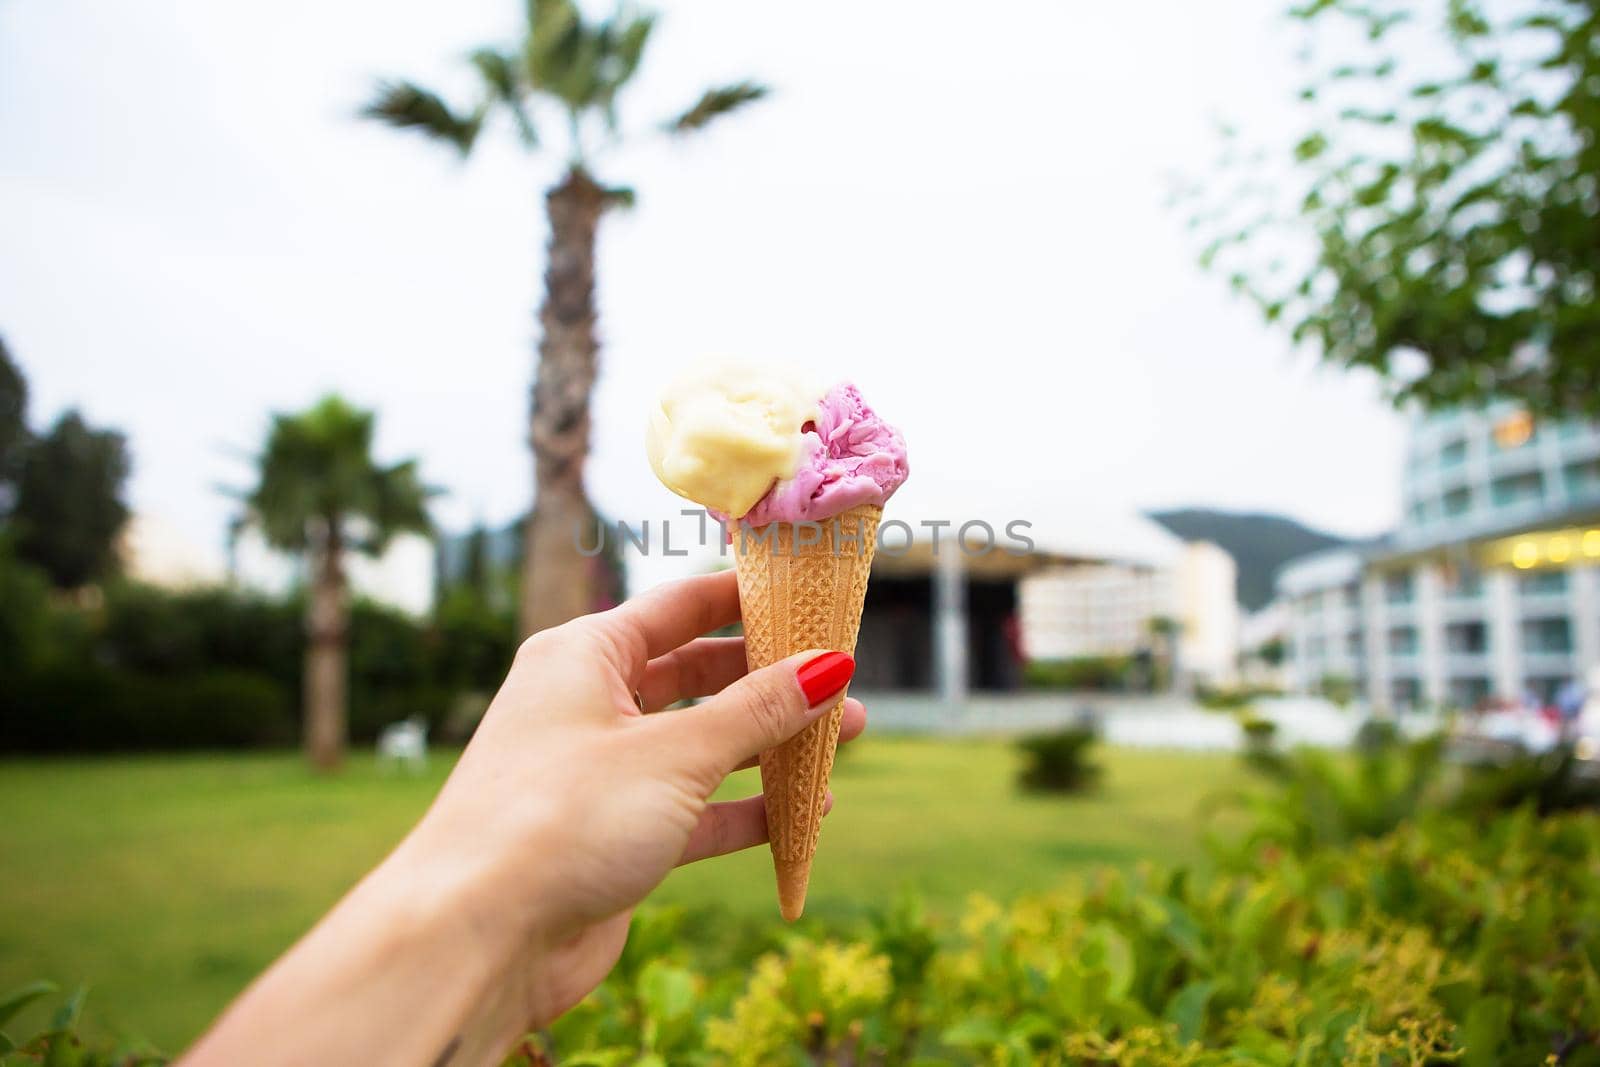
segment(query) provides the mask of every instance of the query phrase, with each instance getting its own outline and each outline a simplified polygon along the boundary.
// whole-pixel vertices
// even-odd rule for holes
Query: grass
[[[448,770],[443,760],[419,778],[381,773],[369,759],[358,759],[337,779],[314,780],[294,756],[251,754],[0,763],[0,991],[38,977],[92,986],[85,1020],[91,1030],[145,1039],[171,1052],[180,1049],[265,965],[287,946],[395,843],[422,811]],[[851,747],[834,770],[837,805],[825,824],[805,922],[844,925],[907,888],[920,893],[934,910],[954,909],[973,890],[1004,897],[1050,885],[1100,863],[1127,865],[1139,860],[1190,861],[1201,856],[1195,804],[1206,793],[1235,784],[1238,764],[1233,757],[1111,750],[1098,753],[1107,770],[1101,787],[1089,797],[1061,798],[1019,795],[1013,786],[1015,755],[1004,742],[870,738]],[[778,924],[769,858],[762,849],[673,873],[651,901],[704,910],[695,927],[769,931]],[[750,771],[728,785],[729,795],[753,792],[759,785]]]

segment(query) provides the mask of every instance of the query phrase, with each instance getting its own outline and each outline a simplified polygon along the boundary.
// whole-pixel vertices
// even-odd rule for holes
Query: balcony
[[[1475,677],[1493,674],[1493,656],[1486,650],[1479,652],[1447,652],[1445,659],[1445,672],[1450,678]]]
[[[1574,658],[1571,652],[1547,651],[1530,651],[1525,649],[1522,654],[1522,669],[1525,676],[1571,676],[1574,672]]]
[[[1492,476],[1516,475],[1528,472],[1537,472],[1541,463],[1541,450],[1537,445],[1536,437],[1521,445],[1510,449],[1491,448],[1489,454],[1489,469]]]

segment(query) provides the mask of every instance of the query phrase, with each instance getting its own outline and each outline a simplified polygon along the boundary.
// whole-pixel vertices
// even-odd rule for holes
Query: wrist
[[[558,924],[550,913],[538,879],[550,854],[538,844],[545,836],[536,825],[524,827],[504,841],[504,819],[454,819],[448,810],[433,810],[420,822],[384,864],[386,876],[400,886],[415,886],[437,922],[454,926],[457,934],[499,967],[548,945]]]

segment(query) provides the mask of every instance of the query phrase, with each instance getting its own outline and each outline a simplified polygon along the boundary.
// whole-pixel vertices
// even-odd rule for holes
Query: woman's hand
[[[708,803],[725,776],[799,731],[825,711],[854,668],[847,656],[815,649],[746,675],[743,639],[699,636],[738,620],[735,577],[728,572],[667,585],[606,613],[586,617],[530,638],[431,810],[397,850],[312,933],[249,991],[191,1053],[191,1062],[259,1062],[262,1049],[281,1048],[281,1062],[493,1063],[524,1030],[543,1025],[582,999],[609,972],[621,951],[632,909],[678,865],[765,843],[767,835],[762,798]],[[866,717],[859,702],[846,700],[841,741],[861,733]],[[682,710],[653,714],[687,697],[712,697]],[[284,1049],[285,1034],[297,1027],[297,1050]]]

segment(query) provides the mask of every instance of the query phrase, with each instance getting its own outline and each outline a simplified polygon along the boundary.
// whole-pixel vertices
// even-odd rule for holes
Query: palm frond
[[[490,97],[504,105],[510,111],[522,142],[529,147],[539,144],[537,133],[523,100],[525,89],[523,67],[518,58],[491,48],[479,48],[468,57],[488,87]]]
[[[631,79],[637,71],[656,23],[656,16],[653,12],[629,16],[618,31],[613,52],[614,67],[608,74],[608,82],[613,92]]]
[[[593,47],[589,40],[590,34],[575,3],[570,0],[529,0],[529,30],[525,47],[525,65],[532,85],[572,104],[574,82],[583,65],[582,55]]]
[[[630,210],[636,206],[637,193],[632,186],[610,186],[603,190],[606,206],[610,208],[616,208],[624,210]]]
[[[733,85],[713,88],[706,91],[695,105],[667,124],[668,130],[674,133],[685,133],[702,129],[715,119],[769,95],[769,90],[766,86],[747,80]]]
[[[409,81],[380,81],[374,97],[362,111],[362,115],[399,128],[415,129],[427,135],[453,144],[463,156],[470,152],[482,124],[483,112],[481,108],[466,118],[453,112],[440,96]]]

